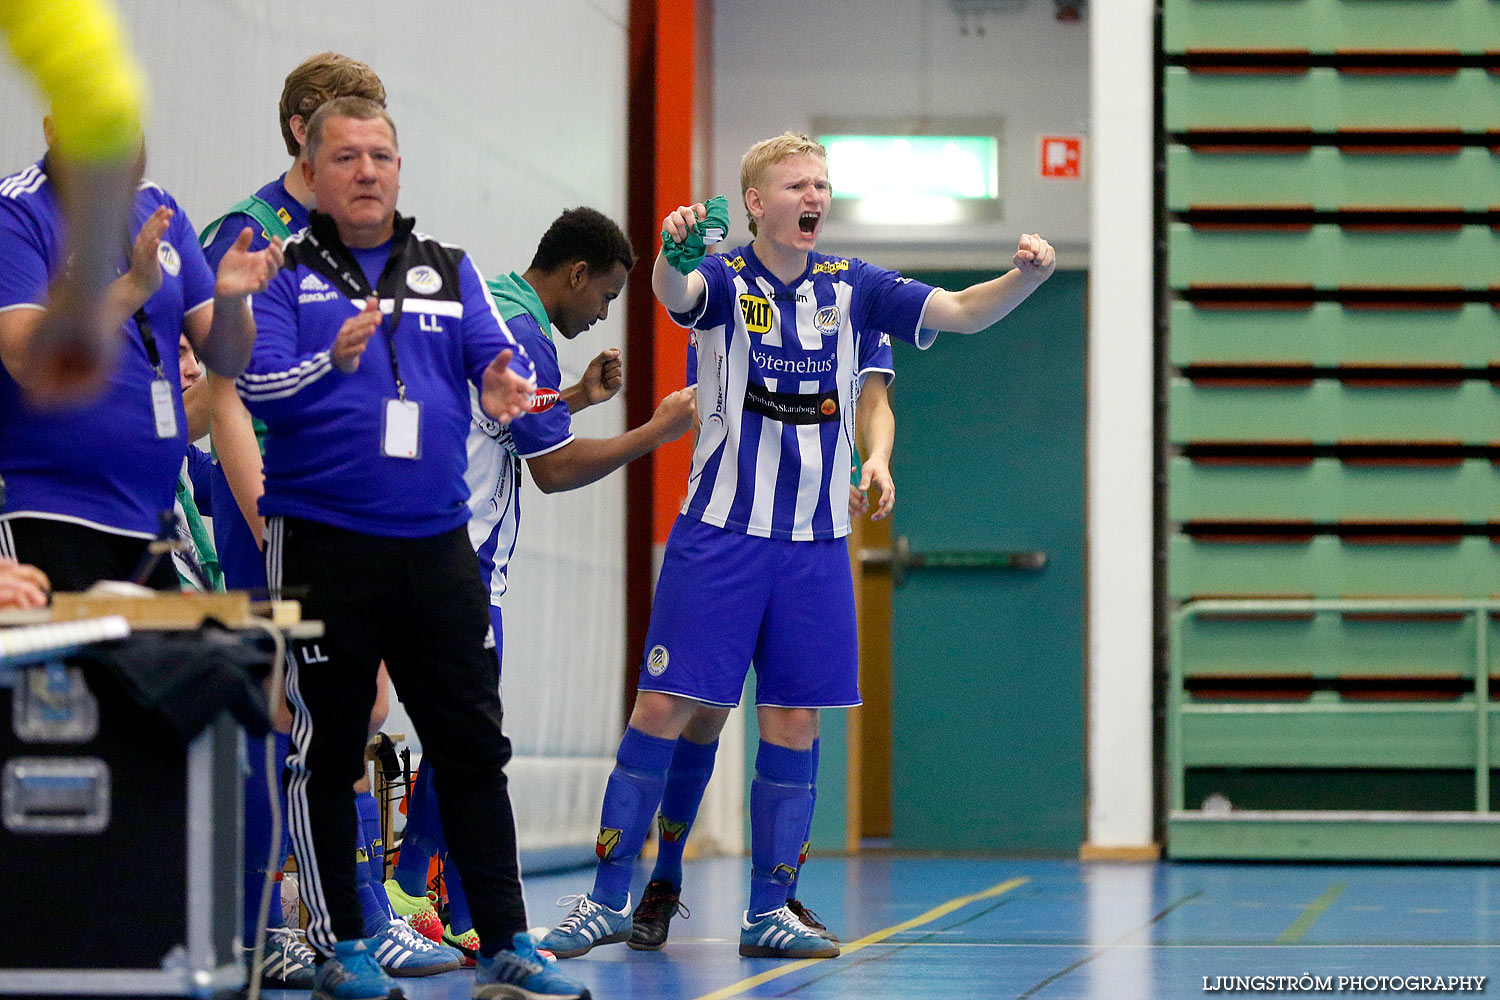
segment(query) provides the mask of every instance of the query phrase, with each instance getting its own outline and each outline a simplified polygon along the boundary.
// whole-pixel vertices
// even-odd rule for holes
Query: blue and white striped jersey
[[[847,481],[851,468],[858,387],[868,371],[892,372],[889,334],[926,349],[936,337],[920,325],[932,287],[858,260],[811,253],[803,275],[789,286],[770,274],[747,244],[727,254],[707,256],[699,268],[707,290],[695,309],[671,318],[696,332],[698,404],[701,425],[682,513],[710,524],[756,536],[796,540],[834,539],[848,534]]]
[[[478,558],[481,577],[489,592],[491,605],[498,605],[508,586],[507,569],[516,545],[520,518],[521,461],[560,449],[574,439],[569,408],[559,395],[561,375],[555,347],[530,313],[504,317],[508,328],[532,360],[536,371],[537,389],[530,411],[502,426],[479,409],[477,392],[471,387],[471,421],[467,443],[468,465],[465,477],[470,493],[468,535]]]

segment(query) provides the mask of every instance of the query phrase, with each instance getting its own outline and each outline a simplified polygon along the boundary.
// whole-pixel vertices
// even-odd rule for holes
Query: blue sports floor
[[[659,953],[639,953],[615,944],[563,964],[601,1000],[726,1000],[732,997],[784,997],[796,1000],[1030,1000],[1161,1000],[1214,995],[1219,976],[1330,977],[1331,988],[1311,995],[1415,996],[1463,994],[1421,992],[1420,978],[1485,976],[1484,993],[1500,996],[1500,932],[1500,870],[1479,866],[1431,866],[1160,864],[1085,864],[1074,861],[897,857],[877,852],[847,859],[814,857],[804,870],[799,894],[846,943],[841,958],[790,963],[737,957],[737,932],[748,862],[740,859],[688,862],[683,897],[693,916],[674,920],[668,945]],[[527,878],[531,922],[549,926],[566,914],[553,901],[591,885],[591,872]],[[473,972],[400,981],[410,998],[467,999]],[[1418,977],[1400,989],[1339,989],[1338,977]],[[1240,994],[1302,996],[1306,991],[1251,990],[1241,981]],[[637,872],[637,893],[647,876]]]

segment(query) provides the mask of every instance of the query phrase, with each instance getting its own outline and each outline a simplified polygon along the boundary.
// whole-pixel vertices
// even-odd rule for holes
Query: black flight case
[[[223,711],[188,746],[154,726],[114,682],[56,659],[6,657],[0,664],[0,884],[9,905],[0,939],[0,995],[141,996],[211,996],[243,987],[245,976],[240,950],[242,780],[239,726]]]

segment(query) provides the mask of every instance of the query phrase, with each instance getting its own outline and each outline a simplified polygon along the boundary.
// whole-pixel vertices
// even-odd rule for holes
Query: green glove
[[[715,196],[706,203],[707,214],[705,219],[689,227],[686,238],[678,244],[664,228],[662,233],[663,245],[663,254],[669,264],[682,274],[692,274],[706,254],[706,245],[722,241],[727,235],[730,225],[728,202],[726,196]]]

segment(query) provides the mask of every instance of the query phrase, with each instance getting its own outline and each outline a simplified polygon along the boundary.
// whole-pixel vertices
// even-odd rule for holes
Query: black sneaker
[[[640,903],[634,911],[632,933],[627,943],[630,948],[636,950],[659,950],[667,940],[670,921],[678,912],[686,919],[690,916],[689,909],[679,901],[680,888],[665,880],[655,879],[647,884]]]
[[[787,899],[786,907],[798,918],[803,925],[834,944],[840,944],[839,938],[820,921],[815,913],[803,905],[800,901],[793,899]]]

